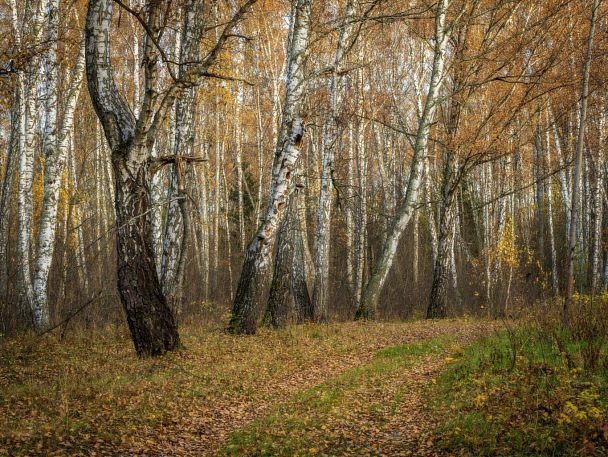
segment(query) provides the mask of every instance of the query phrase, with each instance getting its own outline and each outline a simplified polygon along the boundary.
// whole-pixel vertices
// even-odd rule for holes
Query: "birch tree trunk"
[[[564,159],[562,151],[561,142],[555,121],[556,120],[552,120],[552,124],[551,126],[559,169],[560,169],[559,176],[560,187],[564,204],[564,209],[566,222],[565,233],[567,237],[570,232],[571,216],[571,189],[568,183],[566,167],[564,165]]]
[[[544,206],[545,180],[541,178],[545,170],[542,140],[540,131],[538,131],[539,126],[534,134],[534,163],[536,187],[535,197],[535,201],[537,225],[537,256],[539,260],[541,268],[545,269],[544,234]]]
[[[590,293],[594,294],[598,291],[598,287],[600,283],[601,257],[601,238],[603,211],[603,202],[602,187],[603,179],[601,165],[597,163],[598,159],[590,159],[591,164],[589,172],[593,170],[594,181],[589,183],[590,191],[588,198],[588,210],[590,214],[589,229],[590,269]]]
[[[213,289],[215,294],[218,294],[219,276],[219,256],[220,234],[221,202],[220,196],[221,194],[221,170],[223,166],[223,153],[224,143],[220,139],[219,117],[216,121],[215,159],[215,182],[213,206],[214,210],[213,229]],[[219,103],[218,98],[216,98],[216,103]]]
[[[354,242],[355,228],[354,205],[354,159],[354,129],[351,121],[348,126],[348,149],[347,166],[346,205],[345,209],[346,231],[346,272],[348,289],[352,297],[354,297],[354,283],[355,279],[354,270]],[[356,312],[356,308],[352,311]]]
[[[593,39],[596,23],[598,4],[599,0],[593,0],[591,21],[588,38],[588,45],[584,69],[582,89],[580,116],[576,155],[575,169],[572,181],[571,222],[568,243],[566,273],[565,296],[563,312],[563,323],[567,328],[570,324],[572,303],[574,267],[576,253],[577,239],[577,226],[579,199],[579,190],[584,142],[584,134],[587,111],[588,91],[588,85],[592,59],[593,45]]]
[[[179,301],[185,266],[187,250],[187,243],[190,230],[190,207],[186,189],[184,162],[178,160],[171,166],[170,189],[168,195],[170,201],[164,226],[163,249],[161,265],[161,283],[165,295]],[[185,5],[184,23],[182,33],[181,44],[179,77],[183,80],[187,80],[193,62],[200,61],[200,44],[205,27],[204,14],[204,2],[196,2],[190,1]],[[193,84],[183,89],[181,97],[176,101],[175,120],[175,131],[174,152],[175,156],[192,156],[195,133],[194,115],[198,105],[196,96],[197,86]]]
[[[310,297],[309,290],[313,287],[315,274],[314,267],[309,251],[306,222],[306,211],[305,194],[301,189],[297,189],[294,195],[297,208],[295,216],[295,225],[293,245],[292,284],[292,289],[297,320],[298,324],[311,320],[313,316],[312,302]]]
[[[227,253],[226,260],[228,272],[228,289],[229,297],[233,297],[233,287],[232,256],[232,251],[231,234],[229,216],[228,205],[229,203],[228,186],[224,167],[222,167],[222,173],[223,193],[226,209],[224,212],[223,223],[224,223],[225,233],[227,248]]]
[[[195,174],[199,179],[197,186],[199,189],[200,206],[199,217],[199,221],[201,228],[201,262],[203,267],[202,276],[204,295],[203,295],[205,302],[208,300],[209,294],[210,274],[209,276],[210,266],[210,256],[208,218],[208,206],[207,202],[208,198],[207,173],[206,168],[208,164],[203,162],[200,172]],[[208,157],[209,151],[208,143],[205,147],[205,157]]]
[[[293,192],[287,202],[287,208],[277,236],[277,249],[272,280],[269,293],[268,306],[267,312],[270,318],[270,322],[274,328],[285,328],[294,299],[292,292],[292,279],[294,255],[294,235],[295,231],[294,226],[295,221],[294,214],[297,207],[296,196],[296,192]]]
[[[426,200],[426,204],[425,207],[427,215],[427,220],[431,247],[432,265],[434,266],[437,260],[439,239],[437,227],[437,221],[435,213],[434,203],[435,199],[431,181],[430,168],[430,164],[427,159],[426,170],[427,168],[427,175],[424,179],[424,188]]]
[[[548,221],[549,234],[550,240],[551,258],[552,288],[553,296],[556,297],[559,295],[559,287],[557,259],[557,253],[555,243],[555,232],[553,214],[553,187],[552,178],[550,176],[547,183],[547,199]],[[550,132],[547,128],[545,141],[546,145],[546,162],[550,168],[551,166],[551,149]]]
[[[37,116],[36,96],[40,59],[36,56],[31,59],[24,91],[24,116],[23,129],[21,133],[18,195],[18,260],[20,287],[21,294],[19,299],[20,311],[23,316],[27,315],[30,311],[35,315],[34,304],[34,295],[31,271],[31,236],[32,214],[32,193],[34,173],[35,139],[34,131],[36,126]],[[32,34],[36,43],[41,41],[47,1],[41,0],[35,13]]]
[[[604,132],[606,127],[606,115],[603,111],[598,122],[599,132],[599,149],[596,157],[592,158],[591,162],[594,173],[595,181],[595,187],[592,193],[592,200],[593,206],[591,210],[592,222],[592,258],[591,267],[592,271],[591,282],[591,292],[594,293],[598,292],[601,284],[601,267],[602,249],[601,242],[604,200],[603,187],[605,183],[603,162],[600,158],[605,146],[605,136]]]
[[[454,179],[454,159],[452,151],[449,151],[444,154],[444,161],[442,181],[441,202],[437,251],[434,267],[433,280],[431,289],[430,302],[427,311],[427,318],[445,318],[447,315],[447,287],[449,283],[450,265],[451,254],[453,249],[454,227],[454,204],[455,191],[453,179]]]
[[[180,88],[191,85],[193,81],[183,81],[175,78],[171,61],[166,63],[165,69],[172,79],[162,96],[158,90],[160,76],[158,65],[161,60],[161,51],[156,47],[163,30],[161,18],[165,5],[161,2],[153,1],[145,5],[146,21],[146,34],[143,46],[144,89],[136,119],[116,87],[111,68],[110,43],[113,4],[112,0],[90,0],[85,28],[87,81],[93,106],[101,122],[112,153],[112,164],[114,168],[118,281],[118,288],[136,350],[141,357],[158,355],[181,346],[175,319],[162,289],[157,272],[153,247],[150,188],[153,172],[164,163],[175,163],[179,166],[187,158],[178,156],[154,159],[152,155],[158,129],[165,121]],[[212,75],[209,70],[216,61],[227,40],[233,36],[233,30],[256,0],[246,0],[225,25],[211,49],[201,62],[196,62],[189,76],[197,81],[202,77]]]
[[[362,119],[359,119],[356,128],[356,157],[359,193],[356,232],[355,265],[355,297],[356,303],[360,303],[363,289],[366,260],[367,230],[368,215],[367,210],[367,156],[365,148],[364,131],[365,127]],[[362,77],[360,85],[362,87]]]
[[[276,328],[283,328],[286,324],[291,310],[295,311],[295,316],[298,324],[313,318],[313,311],[307,283],[305,262],[306,257],[304,241],[305,235],[302,220],[301,201],[304,196],[300,189],[296,189],[290,196],[285,214],[277,239],[277,245],[273,276],[269,296],[267,313],[270,319],[270,323]]]
[[[45,160],[44,177],[44,191],[33,285],[34,293],[34,324],[40,331],[49,326],[48,284],[49,274],[55,246],[59,192],[74,120],[74,114],[84,73],[85,62],[84,53],[84,36],[80,46],[69,89],[63,114],[61,129],[58,136],[57,107],[57,59],[56,52],[59,21],[58,14],[58,0],[50,0],[49,5],[49,40],[50,46],[47,57],[46,68],[46,88],[47,92],[45,132],[44,141]]]
[[[11,128],[9,142],[9,146],[6,163],[4,170],[0,202],[0,258],[4,259],[0,273],[0,300],[8,302],[10,266],[11,262],[11,257],[9,249],[9,236],[11,221],[11,210],[13,199],[15,181],[17,177],[20,143],[23,127],[25,115],[22,97],[23,97],[24,81],[23,74],[17,75],[17,87],[13,97],[11,115]]]
[[[10,217],[15,179],[17,178],[21,147],[23,142],[23,134],[25,127],[25,74],[22,70],[16,74],[16,85],[12,100],[10,128],[9,147],[7,158],[4,170],[0,203],[0,259],[4,259],[3,269],[0,273],[0,299],[8,303],[9,283],[9,270],[10,260],[8,243],[9,239]],[[11,0],[11,30],[16,48],[21,47],[21,20],[18,13],[16,0]]]
[[[159,95],[155,90],[157,75],[157,56],[149,35],[145,41],[145,89],[139,118],[135,119],[124,100],[119,94],[112,75],[110,57],[110,32],[113,4],[112,0],[90,0],[86,23],[86,66],[88,85],[93,105],[101,122],[111,150],[115,179],[115,193],[118,288],[136,350],[140,357],[155,356],[179,347],[180,341],[175,320],[164,295],[156,271],[152,241],[152,228],[149,216],[150,208],[150,186],[152,175],[150,159],[151,142],[149,136],[155,133],[153,127],[153,110]],[[148,21],[152,31],[158,28],[158,6],[153,5],[148,11]]]
[[[329,86],[329,114],[324,127],[323,156],[323,165],[317,222],[315,269],[315,279],[312,302],[313,310],[313,320],[320,322],[328,322],[329,317],[327,304],[329,288],[329,272],[331,221],[333,194],[333,179],[335,155],[335,143],[338,141],[336,119],[340,98],[341,86],[340,67],[344,54],[346,43],[350,35],[350,24],[356,0],[348,0],[338,40]]]
[[[243,101],[242,88],[241,86],[239,89],[239,96],[237,100],[235,118],[235,164],[237,179],[237,194],[238,216],[239,242],[239,250],[244,252],[245,246],[245,230],[244,203],[243,180],[242,153],[242,145],[241,140],[242,136],[240,115],[241,111],[240,107]]]
[[[413,272],[413,280],[415,285],[418,286],[419,276],[419,253],[420,249],[419,234],[419,229],[420,209],[416,209],[413,222],[414,226],[413,231],[413,266],[412,264]]]
[[[170,206],[175,212],[173,203],[169,196],[172,195],[172,189],[175,183],[175,176],[171,173],[174,169],[174,165],[169,167],[164,167],[153,174],[151,186],[151,202],[152,206],[151,217],[153,228],[153,246],[157,271],[165,292],[165,282],[163,278],[163,258],[165,246],[165,223],[169,218],[168,214]],[[140,42],[137,33],[134,33],[134,61],[135,67],[133,71],[133,93],[134,114],[137,116],[141,98],[140,65]],[[176,113],[175,104],[169,112],[169,128],[167,134],[166,146],[167,150],[175,152],[176,123],[175,119]],[[183,33],[176,32],[172,55],[175,62],[180,62]],[[156,142],[151,153],[156,159],[160,154]],[[182,8],[179,8],[176,13],[178,23],[180,23]],[[164,185],[168,181],[170,185]],[[166,283],[172,283],[168,279]]]
[[[232,317],[229,325],[231,332],[252,334],[256,331],[268,275],[272,262],[272,253],[276,240],[276,233],[284,216],[286,202],[293,189],[296,162],[299,157],[304,131],[304,123],[302,113],[305,90],[304,65],[305,55],[308,49],[310,18],[312,0],[294,0],[294,14],[292,38],[289,43],[285,101],[283,105],[283,117],[278,138],[272,173],[272,181],[269,201],[264,220],[247,249],[243,266],[233,304]]]
[[[372,274],[361,300],[357,313],[357,317],[363,319],[375,319],[379,296],[392,265],[399,241],[415,209],[422,176],[422,171],[430,130],[438,104],[439,94],[444,81],[447,45],[450,34],[449,30],[446,26],[446,17],[449,0],[438,0],[435,16],[435,39],[434,56],[427,96],[423,112],[419,122],[410,169],[408,184],[405,196],[388,231],[387,236],[382,252],[377,260]]]
[[[25,128],[22,134],[23,139],[20,157],[18,193],[18,261],[22,294],[20,299],[21,313],[27,313],[31,308],[34,301],[33,285],[31,277],[31,244],[32,204],[32,193],[34,170],[34,134],[36,106],[35,105],[35,82],[31,74],[25,92]]]
[[[82,224],[82,212],[80,202],[77,202],[74,208],[75,216],[75,225],[77,233],[77,250],[76,254],[79,273],[81,276],[81,283],[86,296],[88,296],[90,288],[89,283],[89,269],[86,261],[84,236]],[[70,177],[75,186],[74,193],[79,192],[77,187],[78,183],[76,172],[76,159],[73,147],[73,135],[70,133],[70,145],[68,149],[68,159],[69,163]],[[83,53],[83,70],[84,68],[84,51]]]

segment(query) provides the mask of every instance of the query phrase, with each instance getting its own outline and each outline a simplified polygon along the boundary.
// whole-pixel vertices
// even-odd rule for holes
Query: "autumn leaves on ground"
[[[282,450],[272,445],[294,446],[311,454],[331,452],[325,447],[338,444],[342,453],[376,452],[376,445],[397,446],[401,440],[414,442],[424,431],[424,421],[413,419],[410,436],[403,430],[383,430],[386,418],[408,419],[397,411],[403,406],[401,400],[414,402],[416,409],[421,406],[420,399],[405,392],[405,385],[429,382],[438,367],[439,349],[406,356],[384,379],[374,379],[385,372],[376,368],[378,352],[395,346],[439,340],[444,348],[488,330],[485,324],[452,321],[406,324],[339,324],[328,326],[293,326],[284,331],[260,330],[255,336],[237,337],[207,329],[187,327],[181,329],[186,349],[159,359],[138,360],[132,348],[132,344],[122,330],[67,337],[67,341],[58,341],[54,336],[4,342],[1,353],[0,438],[0,455],[28,454],[139,455],[215,455],[221,452],[254,455],[293,454],[286,448]],[[260,436],[264,427],[277,438]],[[311,405],[326,404],[321,412]],[[270,421],[266,426],[255,421]],[[364,377],[360,371],[371,370]]]
[[[254,336],[236,337],[214,329],[186,325],[181,328],[185,349],[154,359],[138,359],[123,328],[68,335],[61,341],[54,335],[1,340],[0,356],[0,455],[141,455],[158,456],[245,455],[451,455],[461,444],[467,455],[480,455],[484,449],[511,449],[509,440],[491,440],[465,427],[491,426],[510,428],[500,416],[501,403],[490,405],[492,398],[508,401],[504,396],[515,383],[502,378],[504,390],[498,384],[497,375],[476,379],[464,361],[473,360],[475,373],[485,361],[478,341],[504,340],[515,348],[519,382],[543,369],[536,361],[528,361],[509,323],[499,321],[451,320],[402,323],[357,323],[291,326],[281,332],[262,329]],[[582,450],[588,440],[596,451],[606,439],[592,430],[602,430],[606,413],[597,399],[598,389],[567,384],[539,414],[553,414],[563,427],[586,425]],[[444,380],[450,381],[448,391],[440,394],[454,404],[437,403],[436,394],[446,387]],[[460,427],[448,422],[455,419],[457,406],[465,416]],[[524,413],[510,412],[506,422],[526,417]],[[545,439],[544,450],[551,455],[551,439]],[[540,396],[522,389],[518,394]],[[478,413],[474,421],[465,414]],[[497,348],[487,353],[496,358]],[[448,441],[458,444],[450,449]]]

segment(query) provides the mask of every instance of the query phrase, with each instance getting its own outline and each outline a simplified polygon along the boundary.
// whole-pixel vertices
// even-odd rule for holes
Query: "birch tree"
[[[65,167],[70,136],[73,128],[74,115],[84,73],[85,62],[84,55],[84,35],[80,45],[66,99],[61,124],[57,118],[57,89],[58,83],[56,46],[59,23],[58,0],[50,0],[48,15],[49,40],[50,46],[47,57],[46,66],[46,114],[44,144],[45,163],[44,176],[44,193],[43,198],[33,286],[34,292],[34,322],[36,327],[42,330],[49,326],[48,284],[49,274],[54,252],[57,221],[57,212],[62,174]]]
[[[574,272],[574,265],[576,253],[577,241],[577,220],[579,209],[579,187],[581,172],[584,142],[585,123],[587,114],[588,92],[589,79],[592,60],[594,34],[596,23],[599,0],[593,0],[591,11],[592,14],[588,36],[586,58],[584,66],[581,97],[581,103],[576,153],[575,169],[572,181],[570,229],[568,240],[567,263],[566,267],[565,296],[563,311],[563,322],[566,327],[570,325],[572,303]]]
[[[294,187],[295,167],[300,154],[305,127],[304,122],[303,104],[306,84],[304,72],[304,66],[308,48],[312,0],[292,0],[292,21],[287,56],[286,92],[283,104],[283,115],[274,158],[270,196],[264,219],[255,236],[249,243],[233,303],[232,316],[229,326],[233,333],[255,333],[264,295],[273,258],[273,249],[276,243],[276,234],[284,217],[287,201]]]
[[[4,259],[5,265],[0,274],[0,298],[8,300],[9,281],[8,272],[9,253],[8,249],[11,205],[12,201],[14,185],[20,160],[20,152],[23,142],[23,137],[25,126],[25,87],[26,75],[24,71],[17,71],[15,77],[11,111],[9,145],[3,178],[0,205],[0,258]],[[22,32],[21,28],[22,20],[18,13],[16,0],[11,0],[10,5],[12,38],[15,45],[18,49],[22,47]]]
[[[419,120],[413,152],[407,188],[404,198],[397,210],[396,215],[389,228],[382,252],[376,262],[372,273],[361,299],[356,317],[362,319],[374,319],[380,293],[390,270],[401,237],[415,209],[422,177],[422,172],[431,126],[434,120],[440,97],[440,91],[445,79],[445,66],[447,55],[447,46],[451,31],[446,19],[449,4],[449,0],[438,0],[435,11],[434,48],[432,68],[423,111]]]
[[[153,1],[145,5],[146,20],[133,12],[145,28],[146,33],[143,45],[144,69],[144,94],[136,118],[116,86],[111,66],[110,33],[114,1],[108,0],[92,0],[89,4],[86,25],[86,66],[89,91],[93,105],[102,125],[111,150],[115,181],[115,193],[118,288],[136,350],[141,357],[156,356],[179,347],[180,340],[175,319],[164,294],[156,271],[153,247],[152,226],[149,215],[151,209],[150,186],[153,172],[160,164],[187,161],[185,157],[169,157],[153,160],[151,152],[154,146],[158,130],[165,120],[179,89],[185,84],[177,78],[170,63],[164,67],[173,79],[163,94],[159,90],[159,68],[165,55],[158,42],[163,32],[161,16],[165,8],[161,2]],[[233,29],[256,0],[246,1],[225,25],[221,34],[203,60],[192,71],[191,77],[216,76],[211,70],[227,40],[231,37]],[[121,3],[123,9],[133,11]]]
[[[163,291],[167,296],[171,297],[179,293],[183,279],[187,248],[187,242],[190,229],[190,210],[188,196],[186,192],[186,172],[183,161],[178,160],[172,165],[170,178],[169,203],[166,222],[164,228],[163,253],[161,263],[161,280]],[[184,21],[181,42],[179,77],[182,81],[188,81],[193,63],[200,60],[200,44],[205,28],[205,2],[197,1],[189,1],[185,7]],[[193,155],[195,129],[194,115],[198,106],[196,98],[197,87],[196,80],[186,86],[176,104],[174,153],[175,157],[188,157]]]
[[[40,58],[36,56],[31,59],[23,92],[23,120],[20,127],[20,149],[18,199],[18,262],[21,297],[20,298],[21,312],[24,316],[33,311],[34,295],[31,273],[32,260],[31,255],[32,200],[32,192],[34,173],[35,141],[35,132],[37,121],[36,91],[38,83]],[[31,27],[31,34],[36,44],[42,40],[45,19],[47,1],[41,0],[38,5]],[[14,19],[18,18],[15,14]]]
[[[341,92],[341,67],[345,51],[352,33],[352,18],[356,4],[356,0],[349,0],[347,2],[336,48],[335,58],[332,66],[329,87],[329,113],[324,127],[323,150],[323,164],[317,222],[315,269],[315,278],[312,303],[313,319],[317,321],[327,322],[329,318],[327,305],[329,286],[329,273],[331,217],[332,209],[335,152],[338,132],[336,122]]]

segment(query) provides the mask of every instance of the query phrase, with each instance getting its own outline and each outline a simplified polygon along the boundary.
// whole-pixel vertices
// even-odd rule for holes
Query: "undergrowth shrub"
[[[463,356],[453,361],[434,387],[432,404],[437,413],[449,419],[437,430],[437,442],[444,450],[459,455],[608,455],[608,343],[606,331],[608,327],[608,295],[598,297],[575,297],[576,308],[571,326],[566,329],[561,324],[561,304],[556,302],[540,304],[533,313],[516,327],[505,322],[505,330],[468,348]]]

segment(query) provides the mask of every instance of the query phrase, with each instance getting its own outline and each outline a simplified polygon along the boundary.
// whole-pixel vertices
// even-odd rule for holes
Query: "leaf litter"
[[[462,342],[492,331],[494,323],[466,320],[447,320],[406,323],[347,323],[324,326],[308,325],[289,327],[282,331],[261,330],[255,335],[246,337],[234,336],[199,327],[184,327],[181,332],[187,349],[157,359],[139,360],[134,356],[127,334],[118,330],[76,335],[62,342],[50,337],[42,339],[28,338],[0,342],[0,416],[7,419],[0,421],[0,455],[87,455],[192,456],[217,455],[238,431],[242,431],[308,390],[370,364],[379,350],[447,335]],[[429,433],[437,419],[430,416],[421,397],[421,388],[435,377],[445,360],[445,355],[433,354],[400,371],[391,372],[389,377],[357,389],[336,404],[330,421],[305,430],[310,442],[333,435],[337,440],[326,440],[329,446],[340,445],[333,450],[316,444],[307,448],[307,455],[407,455],[408,450],[416,455],[434,455]],[[288,455],[278,447],[264,455]],[[244,449],[240,454],[261,455],[254,449]]]

